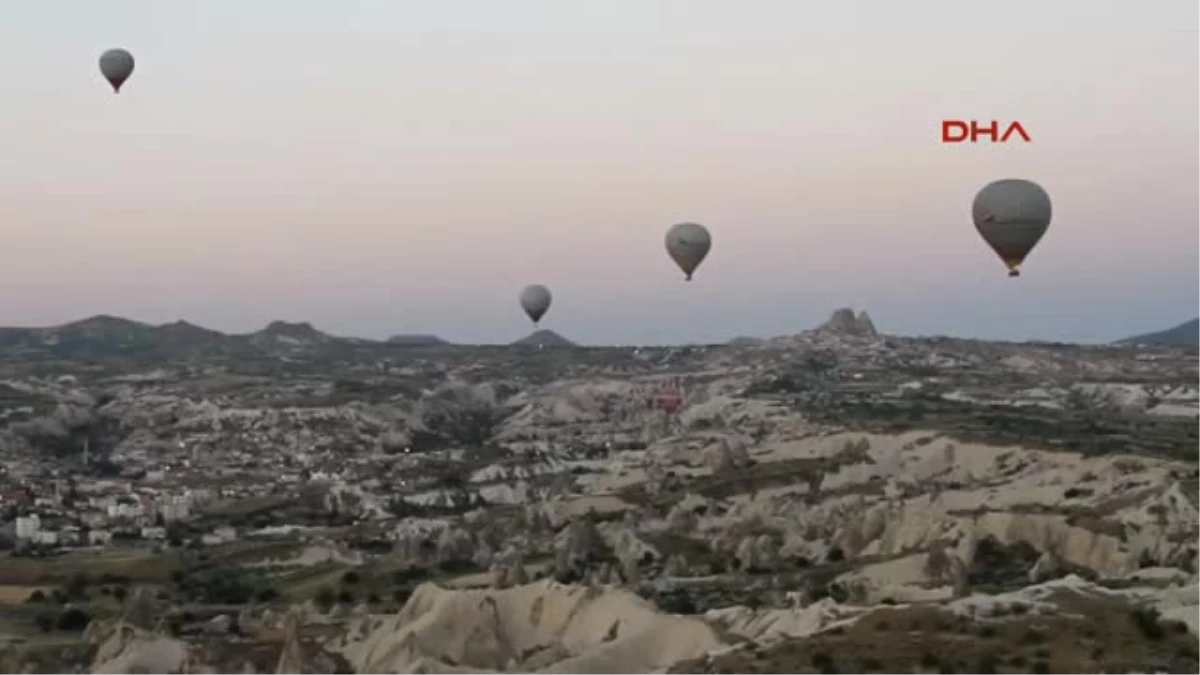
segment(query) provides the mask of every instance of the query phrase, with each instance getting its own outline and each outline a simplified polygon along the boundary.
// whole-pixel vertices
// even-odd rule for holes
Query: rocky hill
[[[111,356],[126,356],[140,358],[186,358],[212,356],[252,356],[284,351],[334,349],[365,343],[361,340],[335,337],[320,331],[307,322],[272,321],[261,330],[245,334],[227,334],[181,320],[166,324],[154,325],[112,316],[100,315],[94,317],[57,326],[33,328],[13,327],[0,328],[0,350],[32,356],[41,353],[67,358],[89,358]]]
[[[1116,344],[1169,346],[1185,346],[1196,347],[1200,346],[1200,319],[1194,319],[1169,329],[1135,336],[1119,340]]]
[[[519,346],[556,347],[571,347],[576,346],[574,343],[551,330],[545,329],[539,329],[527,336],[511,343],[512,345]]]
[[[878,332],[866,311],[861,311],[856,315],[852,308],[843,308],[835,311],[829,319],[815,330],[816,331],[856,337],[873,338],[878,336]]]
[[[260,331],[242,335],[232,335],[198,326],[183,320],[157,326],[118,317],[101,315],[58,326],[39,328],[0,328],[0,348],[25,352],[46,352],[66,356],[97,356],[123,354],[166,357],[171,355],[182,356],[210,353],[247,352],[284,346],[312,346],[327,345],[338,340],[317,330],[307,323],[292,323],[273,321]]]
[[[114,356],[126,356],[140,358],[203,357],[207,356],[250,357],[282,353],[311,352],[335,352],[381,345],[411,347],[447,347],[452,345],[436,335],[420,334],[395,335],[382,342],[357,338],[338,337],[321,331],[308,322],[271,321],[263,329],[245,334],[229,334],[199,326],[183,320],[157,325],[106,315],[97,316],[52,327],[0,327],[0,350],[32,357],[40,353],[69,359]],[[571,342],[550,331],[541,330],[513,344],[523,345],[572,346]]]
[[[0,328],[0,345],[9,349],[34,349],[43,348],[58,352],[69,352],[102,349],[121,351],[168,348],[184,349],[205,344],[212,340],[220,340],[223,336],[180,321],[160,328],[122,318],[104,315],[100,315],[55,327],[41,328]]]
[[[336,339],[331,336],[318,330],[307,322],[297,322],[293,323],[277,320],[271,322],[264,328],[248,336],[251,341],[274,342],[299,345],[326,343]]]
[[[387,344],[399,346],[421,347],[440,346],[445,346],[451,344],[436,335],[428,334],[397,334],[389,337],[386,341]]]

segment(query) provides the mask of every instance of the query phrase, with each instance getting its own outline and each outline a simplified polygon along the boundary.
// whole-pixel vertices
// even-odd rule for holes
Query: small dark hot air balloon
[[[668,254],[671,258],[684,273],[686,280],[690,281],[694,272],[705,258],[711,249],[712,239],[708,230],[702,225],[694,223],[680,223],[671,227],[666,234],[665,243]]]
[[[549,309],[552,299],[549,289],[543,285],[536,284],[525,287],[521,292],[519,299],[523,309],[536,326],[540,320]]]
[[[1009,270],[1009,277],[1018,277],[1020,266],[1046,232],[1051,221],[1052,209],[1050,199],[1045,190],[1034,182],[1018,179],[1003,179],[988,184],[976,195],[972,207],[972,216],[976,229],[985,241],[998,255]]]
[[[119,93],[121,86],[128,80],[134,69],[134,59],[128,51],[119,48],[105,51],[100,57],[99,66],[102,74],[112,87],[115,93]]]

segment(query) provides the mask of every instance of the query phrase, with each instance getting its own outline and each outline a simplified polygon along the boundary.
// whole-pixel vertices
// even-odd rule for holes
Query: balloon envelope
[[[712,243],[711,235],[707,229],[702,225],[694,223],[680,223],[671,227],[666,234],[665,243],[667,251],[670,257],[685,274],[687,280],[691,280],[692,275],[710,251]]]
[[[1045,190],[1035,183],[1020,179],[1003,179],[988,184],[976,195],[972,207],[972,216],[976,229],[985,241],[996,253],[1010,271],[1010,276],[1018,276],[1020,266],[1048,229],[1051,220],[1052,210],[1050,199]]]
[[[520,303],[524,311],[535,324],[544,316],[550,306],[552,298],[550,291],[544,285],[536,284],[525,287],[520,294]]]
[[[104,52],[99,59],[101,73],[113,88],[115,92],[119,92],[120,88],[133,72],[134,66],[134,60],[131,54],[123,49],[111,49]]]

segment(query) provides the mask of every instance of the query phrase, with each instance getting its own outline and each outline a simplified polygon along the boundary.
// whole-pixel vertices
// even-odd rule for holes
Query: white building
[[[66,525],[59,531],[59,542],[65,546],[78,546],[81,541],[81,532],[79,527],[72,525]]]
[[[165,522],[169,522],[187,519],[190,514],[190,500],[187,496],[179,495],[173,495],[164,498],[163,502],[160,506],[159,511]]]
[[[126,518],[131,519],[143,517],[145,513],[144,507],[138,503],[133,504],[121,503],[109,505],[107,510],[109,518]]]
[[[27,540],[34,539],[41,528],[40,518],[36,513],[26,517],[18,517],[15,522],[15,535],[18,540]]]
[[[237,532],[235,528],[227,526],[223,526],[215,529],[213,532],[204,534],[201,539],[205,545],[213,546],[234,541],[238,538]]]

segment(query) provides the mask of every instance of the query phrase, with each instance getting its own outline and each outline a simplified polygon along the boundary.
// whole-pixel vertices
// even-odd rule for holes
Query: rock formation
[[[404,609],[365,638],[345,645],[343,652],[358,672],[418,672],[422,666],[433,669],[425,672],[471,672],[503,666],[511,672],[530,672],[537,668],[544,672],[663,672],[668,665],[684,658],[699,657],[722,645],[713,628],[698,618],[667,615],[631,592],[611,587],[588,587],[543,581],[504,590],[446,590],[429,583],[418,587]]]
[[[872,338],[877,337],[878,333],[866,310],[860,311],[856,316],[852,308],[842,308],[835,311],[827,321],[816,329],[820,332],[831,333],[856,337]]]
[[[291,673],[304,673],[304,660],[299,638],[299,631],[302,619],[299,613],[290,611],[284,620],[284,630],[283,645],[276,670],[276,674]]]

